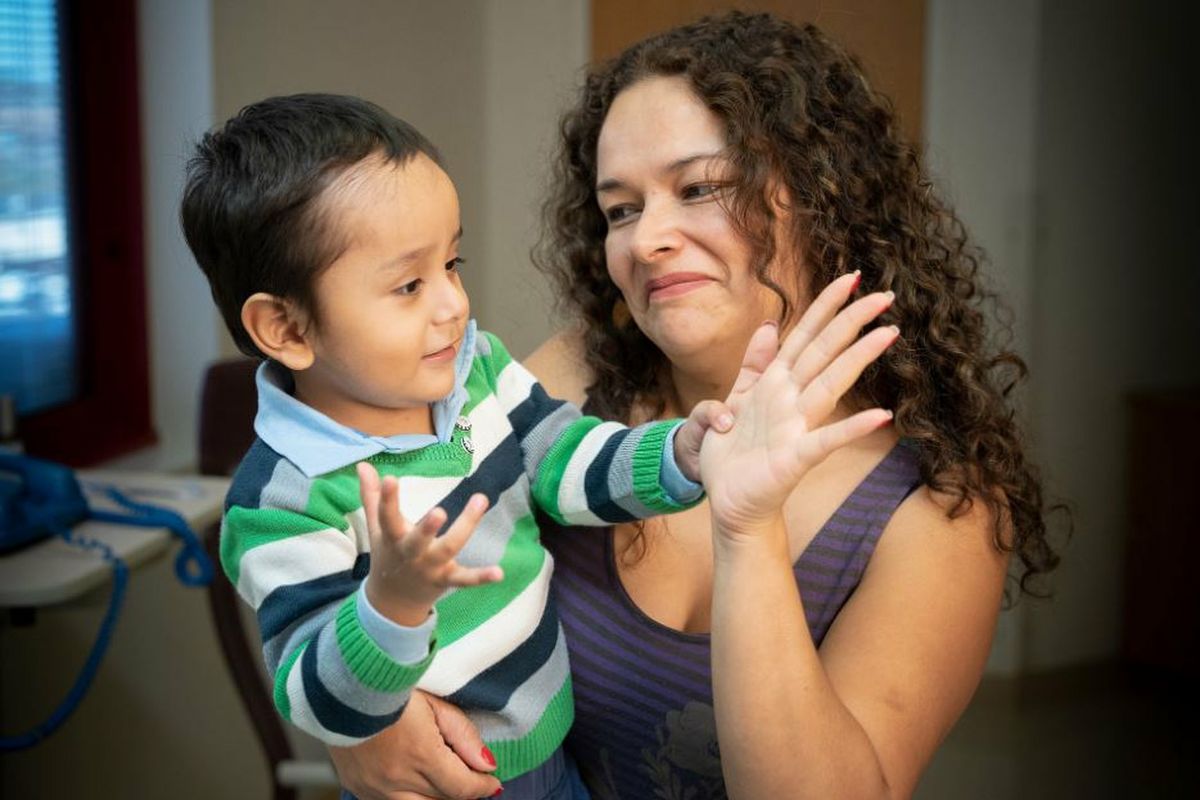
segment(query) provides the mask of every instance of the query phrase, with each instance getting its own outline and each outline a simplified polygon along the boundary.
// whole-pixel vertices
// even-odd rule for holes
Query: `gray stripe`
[[[291,510],[302,513],[306,507],[314,480],[307,477],[290,461],[281,458],[277,463],[270,479],[264,487],[260,497],[260,508],[275,508]]]
[[[342,655],[334,628],[330,627],[319,641],[317,657],[317,675],[327,690],[343,704],[361,713],[369,715],[381,715],[393,713],[407,701],[410,691],[399,693],[381,693],[366,686],[354,675]]]
[[[570,403],[562,405],[538,422],[519,443],[523,456],[526,473],[531,480],[536,476],[538,468],[551,446],[569,424],[580,417],[579,410]]]
[[[285,653],[291,652],[305,641],[315,636],[318,630],[333,620],[343,600],[338,600],[298,620],[263,645],[264,660],[271,675],[275,674]]]
[[[633,466],[634,454],[648,430],[644,427],[633,428],[617,448],[609,473],[608,487],[611,500],[622,509],[638,519],[644,519],[656,516],[661,513],[645,505],[635,496],[633,482]]]
[[[569,674],[569,665],[566,645],[561,626],[559,624],[556,645],[547,661],[524,683],[514,691],[505,707],[497,712],[464,710],[478,728],[481,737],[486,741],[502,741],[519,739],[529,734],[540,720],[539,712],[547,708],[553,698],[562,688]]]
[[[479,525],[455,559],[462,565],[468,567],[478,567],[498,565],[513,534],[517,521],[531,515],[529,479],[522,474],[517,481],[497,498],[497,502],[485,514]],[[438,598],[440,602],[460,589],[451,586]]]

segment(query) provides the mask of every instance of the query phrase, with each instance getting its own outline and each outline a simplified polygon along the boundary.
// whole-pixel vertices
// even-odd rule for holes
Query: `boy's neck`
[[[372,406],[331,393],[321,391],[295,374],[295,398],[339,423],[367,435],[385,437],[406,434],[435,434],[431,406],[427,404],[412,407],[392,408]]]

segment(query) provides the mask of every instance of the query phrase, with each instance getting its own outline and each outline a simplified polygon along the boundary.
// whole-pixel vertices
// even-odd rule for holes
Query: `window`
[[[135,0],[99,4],[76,0],[0,0],[0,391],[15,396],[22,436],[30,453],[78,465],[93,463],[154,442],[150,419],[142,232],[140,134],[138,113]]]

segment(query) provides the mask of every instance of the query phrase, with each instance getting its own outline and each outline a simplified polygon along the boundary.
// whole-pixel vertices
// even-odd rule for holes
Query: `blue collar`
[[[449,442],[455,421],[469,397],[465,386],[475,355],[476,323],[472,320],[467,323],[462,345],[456,360],[455,387],[449,396],[432,404],[432,416],[435,434],[400,434],[393,436],[369,436],[339,423],[293,397],[294,383],[291,372],[276,362],[266,361],[258,369],[256,378],[259,406],[253,427],[259,438],[273,450],[293,463],[310,478],[341,468],[382,452],[402,453],[437,443]]]

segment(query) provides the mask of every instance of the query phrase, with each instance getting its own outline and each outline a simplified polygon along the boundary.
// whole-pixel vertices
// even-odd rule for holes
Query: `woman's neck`
[[[666,389],[667,416],[687,416],[695,405],[703,400],[712,399],[724,400],[729,394],[736,379],[740,364],[736,364],[730,370],[730,362],[710,365],[706,368],[697,366],[690,367],[674,363],[669,366],[670,384]]]

